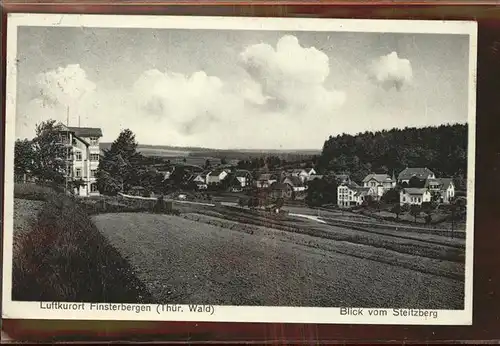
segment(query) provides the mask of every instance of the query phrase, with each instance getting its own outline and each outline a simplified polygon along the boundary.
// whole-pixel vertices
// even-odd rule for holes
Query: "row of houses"
[[[275,190],[280,184],[282,188],[286,187],[290,192],[300,193],[307,189],[307,181],[318,178],[314,169],[296,169],[287,171],[264,173],[258,174],[256,176],[247,170],[234,169],[227,167],[220,167],[213,170],[207,170],[200,172],[195,172],[188,176],[187,183],[194,183],[200,191],[206,189],[211,185],[219,185],[225,183],[225,185],[235,192],[252,187],[259,189],[269,189],[272,185]],[[165,177],[168,179],[169,174]]]
[[[369,199],[374,200],[380,200],[386,192],[400,186],[399,195],[399,199],[400,205],[408,204],[413,205],[420,205],[426,202],[431,202],[433,196],[437,196],[437,200],[441,203],[448,204],[455,196],[455,186],[452,178],[437,178],[435,174],[428,168],[407,168],[399,173],[397,179],[393,173],[392,177],[387,174],[369,174],[363,180],[361,185],[349,180],[340,184],[337,189],[337,202],[339,207],[349,207],[363,204],[363,202]],[[409,187],[408,184],[415,178],[424,183],[422,187]]]

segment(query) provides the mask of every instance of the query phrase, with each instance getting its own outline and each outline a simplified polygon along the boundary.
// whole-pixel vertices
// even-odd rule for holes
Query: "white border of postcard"
[[[9,14],[7,35],[7,80],[5,162],[3,282],[3,301],[2,318],[43,319],[180,321],[307,323],[431,325],[472,325],[473,251],[475,148],[476,71],[477,61],[477,22],[459,21],[374,20],[336,19],[213,17],[166,16],[76,15],[72,14]],[[13,160],[15,133],[17,28],[21,26],[62,27],[152,28],[294,31],[375,32],[451,34],[469,35],[468,164],[468,202],[466,228],[465,299],[464,310],[415,310],[407,316],[395,316],[393,309],[373,309],[383,313],[371,317],[366,308],[363,316],[343,316],[339,308],[213,306],[207,306],[205,313],[189,312],[188,306],[182,306],[183,312],[163,312],[167,308],[154,305],[142,305],[138,306],[117,304],[108,306],[109,310],[90,310],[90,303],[70,310],[57,309],[57,305],[50,308],[44,308],[40,302],[29,302],[11,301],[13,227]],[[137,313],[135,307],[145,311]],[[435,311],[438,318],[432,317]]]

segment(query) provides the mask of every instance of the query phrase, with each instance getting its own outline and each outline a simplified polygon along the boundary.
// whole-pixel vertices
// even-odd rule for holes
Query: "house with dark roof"
[[[228,169],[222,168],[218,168],[214,170],[213,170],[207,174],[207,183],[208,185],[213,184],[219,184],[227,177],[230,172],[230,170]]]
[[[396,181],[395,177],[392,177],[387,174],[369,174],[364,178],[362,182],[364,187],[368,187],[372,188],[375,193],[373,197],[379,200],[384,194],[384,193],[393,188],[396,187]]]
[[[399,173],[398,178],[398,184],[409,183],[410,179],[414,177],[416,177],[422,181],[424,181],[428,179],[432,179],[436,178],[435,174],[429,169],[427,167],[421,168],[408,168],[408,167]]]
[[[270,173],[263,173],[258,176],[254,183],[255,187],[260,188],[266,188],[270,187],[273,183],[278,182],[278,174]]]
[[[337,202],[338,206],[343,208],[355,206],[360,205],[367,199],[367,196],[372,196],[374,193],[374,188],[370,187],[366,187],[360,186],[354,182],[350,182],[348,183],[340,184],[337,188]]]
[[[424,187],[430,190],[431,194],[437,194],[439,197],[439,202],[447,204],[455,197],[455,186],[452,178],[437,178],[433,179],[427,179]]]
[[[281,183],[275,182],[270,186],[269,190],[269,194],[268,194],[271,199],[276,199],[280,198],[287,199],[291,199],[293,196],[293,190],[292,186],[286,183]]]
[[[282,183],[287,184],[290,186],[295,193],[305,191],[307,188],[303,181],[300,177],[296,176],[286,176],[282,181]]]
[[[338,184],[346,184],[351,183],[351,180],[349,174],[343,173],[336,173],[334,174],[335,180],[336,180]]]
[[[421,205],[426,202],[431,202],[432,196],[430,190],[427,188],[403,188],[400,192],[400,205],[406,205],[404,204],[415,205]]]
[[[295,169],[287,170],[286,174],[289,176],[292,176],[300,178],[303,182],[309,180],[310,176],[316,174],[316,171],[312,168],[299,168]]]
[[[234,173],[234,179],[236,179],[239,183],[239,185],[243,188],[249,186],[253,180],[251,172],[247,170],[236,170]]]
[[[65,145],[67,153],[65,174],[66,173],[66,182],[80,182],[78,187],[73,186],[75,194],[81,196],[88,196],[99,195],[96,180],[96,175],[101,155],[99,143],[102,133],[101,128],[81,127],[68,127],[59,122],[61,142]]]

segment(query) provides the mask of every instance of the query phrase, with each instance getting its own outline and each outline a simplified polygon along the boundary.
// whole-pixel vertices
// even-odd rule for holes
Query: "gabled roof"
[[[321,175],[314,174],[310,176],[311,181],[312,180],[317,179],[321,179],[325,176]]]
[[[358,187],[354,189],[356,195],[357,194],[362,195],[366,195],[370,192],[370,188],[368,187]]]
[[[287,170],[288,173],[292,173],[299,174],[305,172],[307,173],[306,169],[298,168],[294,169]]]
[[[220,168],[218,168],[213,170],[208,174],[211,176],[219,176],[222,172],[226,172],[227,173],[224,169]]]
[[[282,181],[284,182],[288,180],[291,184],[292,186],[296,187],[303,186],[303,182],[301,181],[299,177],[293,176],[288,176]]]
[[[449,186],[453,184],[453,179],[451,178],[437,178],[435,179],[427,179],[425,185],[425,187],[427,187],[432,183],[437,183],[440,185],[440,189],[444,190],[448,189]]]
[[[101,128],[81,127],[67,127],[69,131],[73,132],[76,136],[83,137],[102,137],[102,132]]]
[[[348,174],[342,173],[340,174],[334,174],[335,178],[340,179],[348,179],[350,178]]]
[[[400,172],[398,176],[398,180],[408,180],[415,176],[421,179],[426,179],[430,175],[434,175],[434,173],[429,169],[425,167],[426,168],[406,168],[401,172]]]
[[[267,173],[262,173],[264,174],[260,174],[257,180],[264,181],[272,180],[276,180],[277,178],[275,174]]]
[[[237,170],[236,172],[235,170],[234,176],[237,177],[245,177],[249,175],[251,175],[251,173],[247,170]]]
[[[406,188],[401,191],[403,191],[408,194],[411,195],[422,195],[426,192],[429,191],[425,188]]]
[[[392,182],[392,178],[387,174],[369,174],[363,179],[363,183],[367,182],[371,180],[374,180],[381,183],[386,182]]]
[[[270,186],[271,190],[285,190],[289,189],[289,185],[284,183],[275,183]]]

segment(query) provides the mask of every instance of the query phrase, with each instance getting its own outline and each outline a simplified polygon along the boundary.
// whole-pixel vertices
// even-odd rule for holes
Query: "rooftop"
[[[102,131],[100,128],[82,127],[67,127],[69,131],[73,132],[76,136],[81,137],[102,137]]]
[[[428,190],[425,188],[405,188],[403,191],[408,194],[413,195],[422,195]]]
[[[378,182],[390,182],[392,181],[391,177],[387,174],[368,174],[363,180],[363,182],[367,182],[371,180],[375,180]]]
[[[453,179],[451,178],[436,178],[434,179],[428,179],[426,182],[425,187],[429,187],[431,183],[435,183],[439,184],[441,189],[445,190],[453,183]]]
[[[406,179],[410,179],[415,176],[421,179],[425,179],[430,175],[434,175],[434,174],[431,170],[426,167],[424,168],[406,168],[402,171],[399,173],[398,178],[400,180]]]

